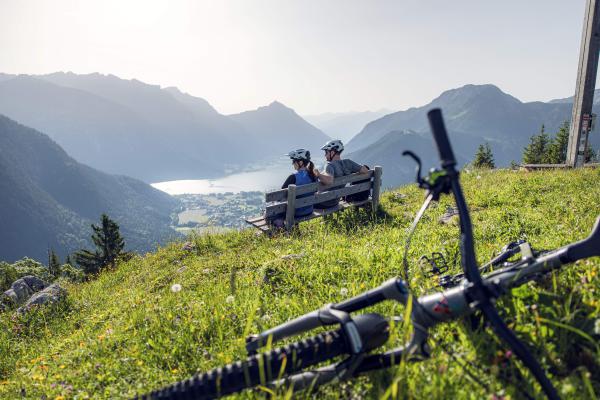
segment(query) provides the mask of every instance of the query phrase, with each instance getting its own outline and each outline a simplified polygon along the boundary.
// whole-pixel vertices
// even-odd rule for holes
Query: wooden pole
[[[287,189],[287,197],[286,216],[286,220],[285,225],[288,232],[293,228],[295,217],[295,213],[296,191],[296,184],[290,184]]]
[[[574,99],[567,154],[567,164],[574,168],[583,166],[587,149],[588,134],[591,129],[591,120],[593,100],[600,48],[600,0],[587,0],[583,26],[575,94]]]
[[[379,204],[381,186],[382,178],[382,166],[375,166],[374,169],[373,187],[372,194],[372,206],[373,212],[376,212]]]

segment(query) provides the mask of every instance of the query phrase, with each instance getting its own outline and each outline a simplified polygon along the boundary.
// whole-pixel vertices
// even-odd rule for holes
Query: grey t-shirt
[[[362,165],[359,164],[349,159],[341,159],[339,160],[335,160],[325,163],[324,169],[327,174],[336,178],[358,172],[361,170]],[[339,201],[339,199],[334,199],[315,205],[315,207],[320,208],[327,208],[335,206]],[[333,186],[327,190],[333,190],[345,187],[342,185],[340,186]]]
[[[349,159],[340,159],[327,162],[324,169],[327,174],[332,176],[335,178],[352,174],[353,173],[359,172],[362,166],[359,164]]]

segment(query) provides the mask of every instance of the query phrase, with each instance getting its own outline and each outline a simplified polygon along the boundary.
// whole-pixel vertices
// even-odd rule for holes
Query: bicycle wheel
[[[220,367],[139,397],[143,399],[161,400],[166,399],[200,400],[216,398],[258,386],[300,371],[343,354],[349,354],[350,350],[339,329],[324,333],[263,353],[251,356],[244,360]],[[387,341],[389,335],[387,321],[377,314],[364,314],[356,317],[355,321],[365,345],[365,351],[378,347]]]

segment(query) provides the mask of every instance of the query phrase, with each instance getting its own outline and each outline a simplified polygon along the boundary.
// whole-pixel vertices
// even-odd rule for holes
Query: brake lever
[[[420,188],[427,189],[428,191],[429,187],[426,182],[421,176],[422,164],[421,160],[416,154],[409,150],[405,150],[407,151],[403,151],[402,156],[407,156],[413,159],[417,165],[415,169],[416,176],[415,180],[419,187]]]
[[[432,195],[432,201],[438,201],[441,194],[449,194],[451,190],[451,182],[447,174],[447,171],[433,168],[430,170],[428,175],[425,179],[421,176],[422,164],[421,159],[416,154],[409,150],[407,150],[402,153],[403,156],[409,156],[415,161],[417,165],[415,170],[416,174],[415,180],[419,187],[427,191],[427,196]]]

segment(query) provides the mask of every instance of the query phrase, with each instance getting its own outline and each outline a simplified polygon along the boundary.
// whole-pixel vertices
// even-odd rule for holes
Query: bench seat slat
[[[264,220],[264,216],[256,216],[258,217],[254,217],[246,219],[247,222],[249,223],[253,223],[258,222],[262,220]]]
[[[258,220],[245,220],[247,223],[263,231],[267,231],[270,230],[270,225],[266,219],[262,217]]]

